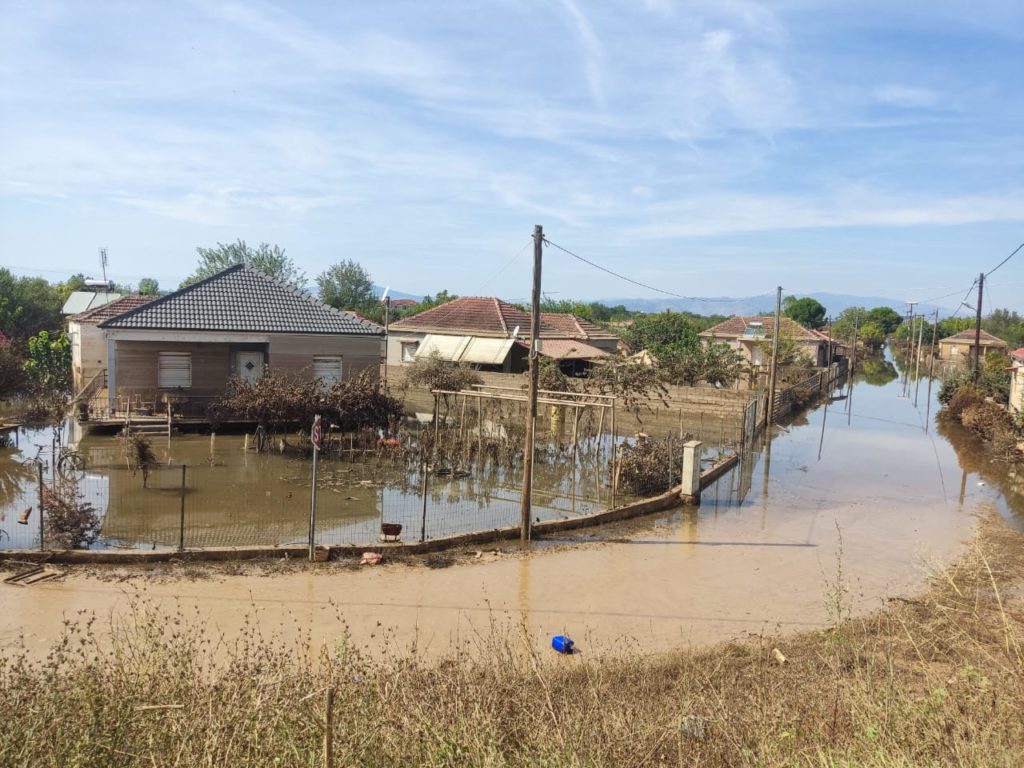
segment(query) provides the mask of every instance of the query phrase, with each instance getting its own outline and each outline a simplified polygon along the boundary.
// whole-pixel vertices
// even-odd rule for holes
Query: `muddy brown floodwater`
[[[934,428],[935,404],[927,405],[924,381],[915,408],[912,387],[875,371],[776,434],[769,451],[762,449],[705,493],[701,507],[658,516],[597,541],[592,534],[556,547],[537,542],[529,554],[506,545],[502,554],[487,548],[479,559],[440,570],[395,563],[357,571],[329,566],[274,575],[215,576],[207,581],[167,580],[148,582],[142,573],[120,583],[72,571],[60,582],[24,588],[1,586],[0,642],[7,648],[19,643],[42,651],[59,635],[62,620],[84,610],[105,617],[123,614],[140,594],[169,610],[178,605],[230,637],[254,614],[265,631],[294,636],[309,632],[314,643],[334,645],[341,636],[340,613],[358,645],[379,649],[386,629],[393,649],[415,645],[422,654],[437,655],[489,632],[492,624],[521,624],[539,644],[552,634],[569,632],[587,652],[615,652],[626,647],[654,651],[769,631],[815,627],[826,623],[841,563],[844,608],[860,613],[883,605],[887,598],[918,591],[934,567],[954,559],[972,536],[979,515],[1001,513],[1016,524],[1022,513],[1021,499],[975,474],[977,446],[959,432]],[[968,457],[962,466],[953,443]]]

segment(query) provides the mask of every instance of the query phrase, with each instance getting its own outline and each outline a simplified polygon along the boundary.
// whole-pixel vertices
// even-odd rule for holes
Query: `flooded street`
[[[953,428],[935,429],[935,401],[928,407],[924,380],[914,407],[914,394],[886,365],[870,368],[824,404],[777,431],[775,438],[705,492],[702,505],[562,542],[537,542],[529,556],[510,545],[486,547],[480,559],[440,570],[395,563],[356,571],[329,566],[274,575],[215,576],[213,581],[161,581],[149,583],[142,576],[117,583],[71,572],[62,582],[25,588],[4,587],[0,640],[8,648],[22,637],[29,648],[43,648],[57,637],[63,617],[90,610],[102,619],[125,610],[136,594],[199,612],[206,622],[232,635],[254,611],[265,629],[291,636],[309,631],[314,642],[333,645],[341,635],[336,610],[344,617],[357,644],[378,648],[382,631],[390,630],[397,645],[437,654],[488,630],[491,621],[523,623],[530,635],[543,644],[551,633],[569,632],[587,652],[611,652],[626,647],[655,651],[686,643],[705,643],[752,633],[819,626],[829,620],[826,596],[834,589],[841,562],[845,608],[863,612],[883,605],[887,597],[909,594],[922,586],[931,566],[950,562],[970,540],[979,517],[997,511],[1017,525],[1024,516],[1021,496],[993,480],[1006,470],[979,459],[972,438]]]

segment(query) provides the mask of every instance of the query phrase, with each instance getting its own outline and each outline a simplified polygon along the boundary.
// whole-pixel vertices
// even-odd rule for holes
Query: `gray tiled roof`
[[[337,310],[302,292],[245,265],[237,265],[143,306],[100,323],[101,328],[160,330],[372,335],[383,335],[382,327],[348,312]]]

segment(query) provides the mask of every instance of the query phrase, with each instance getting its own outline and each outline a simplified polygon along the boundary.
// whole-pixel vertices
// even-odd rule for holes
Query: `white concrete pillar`
[[[702,441],[694,440],[683,444],[683,457],[681,487],[681,495],[699,501],[700,491],[700,483],[702,448]]]

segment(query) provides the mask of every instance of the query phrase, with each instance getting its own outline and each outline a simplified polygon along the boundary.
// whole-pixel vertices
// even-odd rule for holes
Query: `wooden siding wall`
[[[348,379],[368,369],[375,377],[379,375],[381,340],[377,337],[354,337],[321,335],[273,334],[268,345],[210,343],[143,341],[117,341],[115,393],[140,393],[147,399],[155,399],[161,391],[157,385],[159,352],[190,352],[192,356],[192,387],[182,393],[195,397],[217,396],[223,393],[228,379],[233,373],[233,353],[237,347],[253,349],[265,346],[270,369],[311,377],[314,356],[335,355],[343,357],[343,378]]]
[[[379,375],[382,341],[380,337],[351,337],[336,335],[317,335],[275,334],[271,336],[268,351],[269,365],[271,369],[312,376],[313,356],[342,356],[342,361],[343,379],[350,379],[368,368],[375,377]]]
[[[230,364],[229,345],[220,343],[118,341],[116,347],[116,377],[114,385],[118,391],[112,394],[127,392],[154,395],[160,391],[157,384],[159,352],[190,352],[192,356],[192,386],[184,393],[193,396],[213,396],[222,394],[229,376]]]

